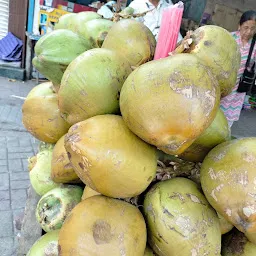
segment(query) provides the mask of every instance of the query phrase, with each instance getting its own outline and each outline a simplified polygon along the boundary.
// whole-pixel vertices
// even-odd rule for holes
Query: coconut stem
[[[176,49],[172,52],[171,52],[167,55],[171,56],[173,55],[182,53],[190,49],[191,46],[194,41],[193,36],[194,36],[193,31],[188,31],[186,35],[182,41],[177,44]]]
[[[128,14],[118,13],[114,13],[113,18],[111,20],[114,22],[118,22],[121,18],[124,19],[128,19],[140,17],[144,16],[148,13],[154,10],[156,8],[140,13],[134,14]]]
[[[37,162],[37,156],[33,156],[33,157],[28,158],[28,168],[29,172],[32,171],[32,170],[36,164]]]

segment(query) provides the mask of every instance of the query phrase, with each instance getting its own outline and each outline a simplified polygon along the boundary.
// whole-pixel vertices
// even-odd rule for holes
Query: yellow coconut
[[[74,208],[62,227],[59,236],[59,255],[62,256],[70,255],[89,256],[107,256],[105,255],[118,256],[122,255],[131,256],[143,256],[146,245],[146,226],[142,215],[136,207],[120,200],[109,198],[102,196],[94,196],[83,201]]]
[[[99,115],[91,118],[72,126],[66,136],[65,147],[70,158],[70,161],[80,179],[87,185],[96,191],[104,195],[117,198],[123,198],[136,196],[142,193],[154,179],[157,165],[157,156],[155,148],[147,144],[132,133],[125,124],[122,117],[114,115]]]
[[[207,67],[203,65],[197,57],[189,54],[179,54],[174,56],[144,64],[132,72],[125,82],[121,90],[120,103],[121,112],[125,122],[134,133],[145,141],[156,146],[163,151],[169,154],[178,155],[184,152],[193,142],[211,123],[215,117],[219,108],[220,94],[219,88],[216,83],[216,79]]]
[[[220,109],[219,109],[216,116],[210,126],[195,140],[191,146],[182,153],[179,157],[188,161],[197,162],[202,162],[205,157],[209,152],[209,151],[217,145],[223,142],[228,141],[231,139],[231,132],[229,127],[228,122],[222,110]]]
[[[58,101],[57,94],[54,93],[52,89],[52,85],[51,81],[46,83],[43,83],[33,88],[28,95],[23,105],[22,110],[23,118],[22,120],[25,127],[32,135],[41,141],[52,143],[56,143],[68,130],[70,126],[61,116],[58,106]]]
[[[150,30],[142,23],[134,20],[128,19],[123,19],[113,25],[103,43],[102,47],[108,49],[116,51],[121,54],[127,59],[131,66],[136,67],[148,61],[152,60],[154,55],[156,44],[155,38]]]
[[[51,173],[51,177],[54,182],[61,183],[76,183],[80,181],[80,180],[76,174],[68,158],[68,156],[66,150],[64,146],[64,134],[58,141],[55,145],[53,151],[52,158]]]
[[[204,65],[208,65],[211,69],[212,73],[216,76],[218,82],[221,90],[221,95],[224,96],[228,95],[234,87],[236,83],[238,71],[239,70],[241,57],[239,47],[235,40],[229,32],[223,28],[217,26],[211,25],[203,26],[194,31],[193,37],[194,41],[189,52],[195,55],[203,61]]]
[[[206,157],[203,162],[201,169],[201,183],[203,191],[211,205],[215,208],[215,210],[242,232],[246,234],[250,240],[254,240],[256,243],[256,235],[256,211],[255,200],[256,188],[255,184],[256,180],[256,137],[244,138],[223,143],[215,147]]]
[[[85,186],[82,197],[82,200],[84,200],[88,198],[96,195],[100,195],[101,194],[96,191],[92,189],[88,186]]]

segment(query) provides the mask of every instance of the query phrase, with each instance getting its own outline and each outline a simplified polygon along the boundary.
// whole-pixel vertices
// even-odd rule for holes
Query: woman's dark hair
[[[252,20],[256,21],[256,11],[250,10],[245,12],[244,12],[242,16],[241,15],[240,24],[241,25],[245,22],[251,20]]]

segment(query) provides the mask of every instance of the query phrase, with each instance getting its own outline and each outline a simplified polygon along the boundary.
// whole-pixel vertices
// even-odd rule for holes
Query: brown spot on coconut
[[[155,253],[160,256],[180,256],[189,255],[193,256],[206,255],[220,255],[221,245],[221,235],[219,223],[216,213],[211,207],[204,196],[200,191],[195,183],[188,179],[184,178],[173,178],[173,179],[156,183],[146,195],[144,203],[144,210],[148,233],[148,242]]]
[[[256,255],[256,245],[250,242],[243,233],[238,231],[239,230],[234,229],[232,232],[224,236],[223,235],[222,250],[222,256],[252,256]]]
[[[87,185],[88,186],[85,186],[82,197],[82,200],[84,200],[88,198],[96,195],[100,195],[101,194],[96,191],[92,189]]]
[[[28,95],[22,107],[22,120],[23,124],[28,131],[35,137],[41,141],[52,143],[56,143],[68,130],[70,126],[61,116],[58,106],[58,99],[57,94],[54,93],[51,88],[52,82],[46,82],[48,83],[43,83],[33,88]]]
[[[120,54],[127,59],[131,66],[136,66],[136,67],[153,59],[156,45],[155,39],[152,33],[143,23],[130,19],[123,19],[113,25],[103,43],[102,47],[108,49],[116,51]]]
[[[70,124],[74,124],[80,121],[82,121],[96,115],[104,114],[119,113],[119,102],[116,96],[120,90],[127,76],[131,73],[131,69],[128,63],[115,51],[99,48],[87,51],[74,60],[68,67],[64,74],[58,95],[59,107],[65,118]],[[81,90],[87,93],[85,94],[81,94]]]
[[[256,233],[256,210],[255,203],[256,195],[255,191],[256,181],[256,138],[252,137],[253,138],[243,138],[223,143],[215,147],[206,157],[203,162],[201,169],[201,182],[202,188],[209,202],[215,209],[215,210],[242,232],[249,236]]]
[[[211,123],[215,117],[219,107],[220,96],[220,92],[215,78],[207,67],[202,64],[197,57],[189,54],[179,54],[167,58],[147,63],[134,70],[129,76],[122,87],[120,101],[120,109],[125,122],[134,133],[148,143],[154,145],[163,151],[169,154],[176,155],[183,153],[193,142]]]
[[[65,135],[63,135],[54,146],[52,158],[51,173],[51,177],[54,182],[61,183],[77,183],[81,182],[77,175],[76,174],[69,160],[68,155],[64,146],[64,139]]]
[[[210,25],[206,25],[208,26],[203,26],[194,31],[192,36],[193,42],[190,48],[187,52],[196,56],[203,61],[204,65],[208,65],[212,72],[216,77],[218,81],[220,88],[222,97],[226,96],[231,92],[234,87],[236,83],[238,71],[240,66],[240,61],[241,57],[239,48],[235,40],[229,32],[223,28],[218,26]]]
[[[117,198],[123,198],[132,197],[141,194],[149,185],[155,176],[157,163],[157,156],[155,148],[147,144],[132,133],[125,124],[122,117],[114,115],[100,115],[88,119],[79,123],[79,128],[74,131],[70,130],[66,136],[65,145],[66,150],[71,154],[71,162],[77,174],[84,183],[88,185],[94,190],[104,195]],[[79,136],[80,140],[75,143],[71,138],[75,136]]]
[[[179,157],[188,161],[197,162],[202,162],[205,157],[209,152],[210,150],[219,144],[223,142],[228,141],[231,139],[231,132],[226,118],[222,110],[220,109],[219,109],[213,121],[209,127],[195,140],[191,146],[182,153]]]
[[[146,245],[146,226],[142,215],[136,207],[122,201],[102,196],[95,196],[85,200],[80,203],[73,209],[68,222],[65,222],[60,232],[59,239],[59,246],[61,247],[61,251],[60,255],[68,255],[71,250],[74,255],[107,256],[105,255],[118,256],[139,256],[143,255]]]

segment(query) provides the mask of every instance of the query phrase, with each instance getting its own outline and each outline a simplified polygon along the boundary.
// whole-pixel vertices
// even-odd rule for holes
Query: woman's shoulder
[[[238,32],[240,31],[233,31],[235,32],[231,32],[231,34],[235,39],[239,38],[240,33]]]

